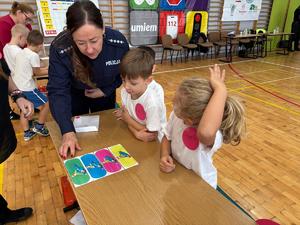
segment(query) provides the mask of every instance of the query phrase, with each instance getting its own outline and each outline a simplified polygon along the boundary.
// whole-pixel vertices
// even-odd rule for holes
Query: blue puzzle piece
[[[81,157],[81,159],[84,165],[87,169],[91,176],[93,178],[97,179],[103,177],[107,174],[107,172],[104,168],[103,166],[98,160],[95,155],[91,154],[86,154]]]

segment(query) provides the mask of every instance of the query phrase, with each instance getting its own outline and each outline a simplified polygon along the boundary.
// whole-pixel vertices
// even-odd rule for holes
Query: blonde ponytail
[[[245,110],[242,104],[239,99],[235,98],[237,97],[228,96],[225,105],[223,119],[221,124],[221,128],[220,128],[223,135],[223,142],[227,144],[229,143],[233,145],[238,145],[240,142],[242,137],[245,133],[246,128],[245,119]]]

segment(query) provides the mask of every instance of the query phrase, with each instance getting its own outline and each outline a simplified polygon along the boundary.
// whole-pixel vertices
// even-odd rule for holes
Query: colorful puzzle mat
[[[138,163],[127,151],[121,144],[118,144],[113,146],[95,151],[72,159],[65,160],[64,163],[68,173],[75,187],[77,187],[88,183],[105,177],[137,165]]]

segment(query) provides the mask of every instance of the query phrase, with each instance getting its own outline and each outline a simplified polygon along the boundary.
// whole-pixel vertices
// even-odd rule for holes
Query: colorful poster
[[[74,186],[77,187],[88,183],[105,177],[137,165],[138,163],[128,152],[121,144],[118,144],[113,146],[106,148],[95,151],[97,152],[88,153],[84,155],[71,159],[65,160],[64,164]]]
[[[196,42],[192,41],[192,43],[197,43],[200,36],[200,32],[207,34],[208,20],[208,13],[205,11],[189,11],[186,16],[186,20],[185,33],[188,34],[189,38],[192,40],[197,40]]]
[[[130,14],[130,41],[131,45],[144,45],[155,44],[157,43],[158,35],[158,15],[156,11],[131,11]]]
[[[185,8],[185,0],[161,0],[160,3],[160,9],[165,10],[184,10]]]
[[[186,9],[194,11],[208,11],[208,4],[209,0],[186,0]]]
[[[129,0],[129,4],[131,8],[131,9],[138,10],[156,10],[158,7],[158,2],[160,1],[156,0]]]
[[[169,34],[175,40],[177,37],[178,33],[184,33],[185,21],[185,17],[184,12],[180,11],[161,11],[160,14],[160,19],[159,23],[160,27],[159,32],[160,37],[164,36],[162,35]]]
[[[44,36],[55,36],[63,30],[66,25],[66,12],[70,5],[71,5],[77,0],[36,0],[38,11],[39,20],[43,30],[44,34]],[[98,0],[91,0],[98,8],[99,6]]]
[[[261,8],[262,0],[224,0],[224,5],[223,10],[222,21],[245,21],[258,20]]]

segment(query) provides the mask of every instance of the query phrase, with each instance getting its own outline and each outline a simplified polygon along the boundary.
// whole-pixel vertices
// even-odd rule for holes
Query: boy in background
[[[28,100],[34,104],[34,108],[36,108],[40,110],[37,123],[35,122],[32,130],[29,129],[28,119],[21,111],[21,116],[20,118],[22,127],[24,130],[24,140],[27,141],[31,140],[36,134],[43,136],[48,136],[49,132],[44,124],[46,120],[49,110],[49,106],[47,97],[37,89],[33,76],[40,76],[48,74],[48,67],[40,67],[40,59],[38,53],[42,50],[43,46],[44,39],[42,34],[37,30],[33,30],[28,34],[27,41],[27,47],[21,51],[16,55],[16,64],[14,73],[12,74],[12,78],[19,90],[21,90]]]
[[[5,59],[12,74],[14,73],[16,65],[16,55],[26,46],[27,38],[29,31],[27,27],[22,24],[17,24],[12,28],[11,33],[12,38],[11,38],[10,42],[5,45],[3,51]]]
[[[147,142],[155,140],[157,138],[161,140],[163,136],[163,128],[166,123],[166,109],[164,103],[164,94],[161,85],[153,80],[152,73],[155,68],[155,60],[152,50],[144,47],[140,47],[129,51],[122,59],[120,68],[123,81],[123,87],[121,91],[122,108],[115,111],[116,119],[120,119],[127,123],[129,129],[137,139]]]

